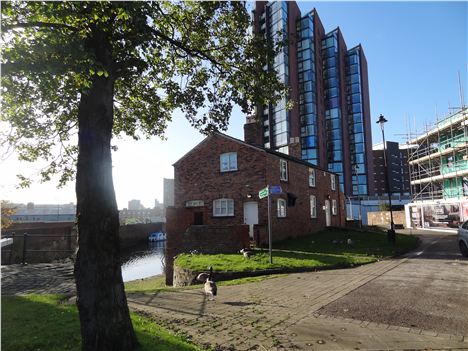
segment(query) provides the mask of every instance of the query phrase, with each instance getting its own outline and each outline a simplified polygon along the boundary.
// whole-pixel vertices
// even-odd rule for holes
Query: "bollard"
[[[24,265],[28,264],[26,262],[26,252],[27,238],[28,234],[26,233],[24,233],[23,238],[23,251],[22,260],[22,264]]]

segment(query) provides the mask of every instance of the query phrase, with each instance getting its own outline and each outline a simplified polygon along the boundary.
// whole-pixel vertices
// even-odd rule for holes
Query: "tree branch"
[[[200,59],[204,59],[209,61],[214,64],[219,66],[222,64],[219,62],[214,58],[206,53],[205,52],[188,47],[181,42],[168,36],[160,31],[154,28],[150,28],[155,35],[168,42],[174,46],[184,51],[189,54],[194,56]]]

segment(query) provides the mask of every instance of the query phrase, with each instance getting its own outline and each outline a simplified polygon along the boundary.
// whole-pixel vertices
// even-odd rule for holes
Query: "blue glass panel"
[[[353,104],[352,107],[352,111],[353,113],[357,113],[361,112],[361,104],[359,103],[355,104]]]

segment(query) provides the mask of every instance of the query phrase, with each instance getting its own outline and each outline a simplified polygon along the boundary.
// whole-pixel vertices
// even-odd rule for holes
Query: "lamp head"
[[[379,118],[376,123],[379,124],[382,129],[383,129],[384,125],[384,123],[388,122],[387,121],[385,117],[381,114],[379,117]]]

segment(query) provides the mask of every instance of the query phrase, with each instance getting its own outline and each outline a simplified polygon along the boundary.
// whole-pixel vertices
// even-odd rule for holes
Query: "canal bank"
[[[1,291],[2,295],[43,294],[57,294],[74,295],[76,290],[73,272],[73,262],[70,258],[59,262],[30,264],[24,265],[20,264],[16,264],[1,266],[2,278],[2,287]],[[151,277],[162,274],[164,270],[164,256],[165,242],[160,243],[147,243],[143,245],[135,246],[124,251],[122,257],[122,274],[124,282]]]

